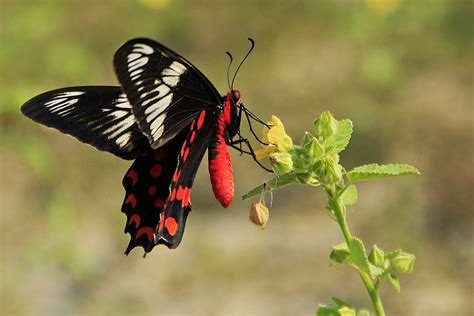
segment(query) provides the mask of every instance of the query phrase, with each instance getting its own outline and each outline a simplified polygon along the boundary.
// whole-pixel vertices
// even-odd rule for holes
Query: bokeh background
[[[350,118],[356,126],[352,141],[341,161],[348,168],[371,162],[411,164],[419,168],[423,175],[363,183],[359,187],[359,203],[349,210],[349,223],[354,234],[387,250],[400,247],[417,255],[414,274],[401,276],[402,292],[398,296],[387,283],[381,288],[387,315],[467,315],[473,313],[473,101],[473,5],[471,1],[432,0],[428,1],[381,0],[299,1],[184,1],[158,0],[56,1],[0,0],[0,186],[1,210],[0,315],[313,315],[317,305],[335,295],[362,307],[370,307],[370,301],[356,273],[347,267],[328,268],[329,247],[343,240],[337,226],[326,214],[324,196],[315,188],[297,186],[275,191],[269,224],[263,232],[248,221],[249,201],[241,202],[239,196],[270,177],[250,159],[232,152],[237,194],[232,206],[224,211],[213,198],[205,158],[193,189],[193,207],[182,244],[175,250],[158,247],[144,260],[140,249],[136,249],[127,257],[122,254],[129,240],[123,232],[125,216],[119,212],[124,193],[121,182],[129,163],[23,118],[18,107],[36,94],[62,86],[117,84],[111,63],[113,54],[122,43],[133,37],[152,37],[180,53],[201,69],[223,94],[226,90],[227,49],[239,60],[248,49],[247,37],[254,37],[257,46],[237,77],[236,86],[242,91],[245,104],[262,117],[279,116],[296,141],[312,126],[312,120],[323,110],[330,110],[338,118]]]

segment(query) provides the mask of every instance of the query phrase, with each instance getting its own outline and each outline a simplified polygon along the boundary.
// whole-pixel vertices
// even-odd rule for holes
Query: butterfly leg
[[[239,124],[240,127],[240,125],[242,114],[242,112],[243,106],[240,106],[239,109],[239,111],[237,115]],[[242,148],[242,142],[240,142],[239,145],[239,146],[240,155],[241,157],[244,152]],[[237,131],[238,137],[239,135],[239,140],[243,139],[243,137],[240,132],[240,128]]]
[[[262,141],[256,134],[251,123],[251,118],[259,123],[260,123],[268,128],[269,128],[269,125],[265,123],[257,116],[251,112],[246,108],[243,111],[245,114],[246,119],[248,123],[250,131],[258,142],[264,145],[268,145],[268,144]]]
[[[254,160],[260,167],[269,172],[273,173],[273,170],[270,169],[262,165],[257,159],[255,155],[255,153],[248,139],[242,138],[240,139],[235,141],[228,144],[231,147],[235,149],[240,150],[241,153],[243,153],[251,155]],[[242,150],[238,147],[235,145],[242,145],[240,144],[245,143],[247,146],[249,150],[249,151]]]

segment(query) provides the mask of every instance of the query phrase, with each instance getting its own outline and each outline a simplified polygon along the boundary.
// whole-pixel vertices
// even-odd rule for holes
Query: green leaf
[[[402,292],[401,291],[401,289],[399,281],[398,276],[394,274],[388,274],[388,278],[390,282],[394,288],[397,292],[398,293]]]
[[[370,316],[370,312],[366,310],[359,310],[356,315],[359,316]]]
[[[343,119],[345,120],[338,121],[336,131],[329,137],[324,141],[324,146],[327,152],[331,152],[338,153],[342,151],[346,148],[349,143],[353,130],[353,126],[352,122],[348,119]]]
[[[332,250],[330,256],[330,267],[335,266],[344,263],[349,259],[350,253],[346,243],[342,243],[332,247]]]
[[[262,192],[267,191],[268,191],[281,187],[294,183],[301,183],[298,179],[296,173],[288,173],[280,176],[277,176],[273,178],[264,184],[261,185],[251,190],[245,194],[243,195],[242,199],[244,200],[262,193]]]
[[[405,175],[415,175],[420,173],[415,167],[404,164],[389,164],[385,165],[371,164],[355,167],[353,170],[347,173],[347,177],[351,182],[372,179],[394,176]]]
[[[350,241],[349,246],[350,256],[350,260],[352,264],[360,270],[370,275],[371,273],[369,265],[368,257],[367,257],[363,243],[360,239],[353,237]]]
[[[340,197],[341,198],[341,202],[345,205],[354,205],[357,201],[358,199],[356,186],[354,185],[350,185],[342,194]]]

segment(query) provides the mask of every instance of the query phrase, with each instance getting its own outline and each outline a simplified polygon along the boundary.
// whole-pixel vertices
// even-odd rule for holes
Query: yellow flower
[[[262,149],[255,151],[256,159],[260,160],[265,158],[274,152],[285,152],[289,150],[293,145],[291,138],[285,133],[285,129],[283,124],[279,118],[273,115],[272,116],[272,120],[266,123],[270,126],[270,129],[264,128],[263,135],[263,141],[269,145],[264,145]]]

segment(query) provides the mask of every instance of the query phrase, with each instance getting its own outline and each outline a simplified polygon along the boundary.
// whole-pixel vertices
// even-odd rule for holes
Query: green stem
[[[334,191],[333,191],[329,198],[330,198],[330,205],[333,210],[339,225],[341,229],[347,244],[349,245],[352,236],[348,227],[345,216],[344,207],[340,200],[339,196],[336,195]],[[370,276],[366,273],[362,271],[358,271],[361,278],[368,292],[373,304],[377,316],[386,316],[383,308],[382,302],[379,295],[378,290],[372,283]],[[335,199],[331,198],[334,196],[338,197]]]

